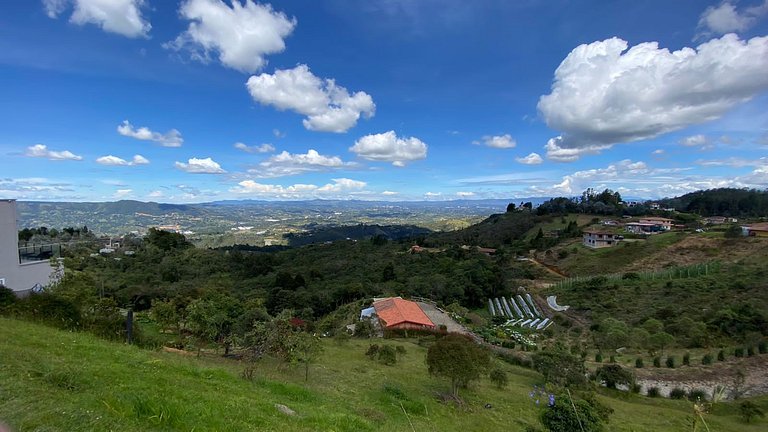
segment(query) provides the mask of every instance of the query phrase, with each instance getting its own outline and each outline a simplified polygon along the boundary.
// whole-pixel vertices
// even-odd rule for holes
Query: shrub
[[[690,366],[690,353],[685,353],[683,357],[682,364],[686,366]]]
[[[658,357],[654,357],[653,362],[653,366],[658,368],[661,367],[661,358],[657,356]]]
[[[388,345],[384,345],[379,348],[378,353],[378,361],[383,364],[390,366],[396,364],[397,360],[397,355],[396,351],[393,347]]]
[[[717,360],[720,361],[725,361],[726,357],[725,355],[725,351],[721,349],[718,353],[717,356]]]
[[[595,362],[602,363],[603,359],[603,358],[602,354],[598,352],[595,356]]]
[[[495,368],[490,372],[489,377],[491,381],[497,388],[501,389],[505,387],[508,383],[508,378],[506,373],[503,369],[499,368]]]
[[[768,343],[765,341],[761,341],[758,345],[758,350],[759,354],[764,354],[768,353]]]
[[[585,377],[585,368],[583,362],[579,358],[564,351],[541,351],[533,355],[532,359],[535,369],[544,376],[546,382],[562,386],[580,386],[586,384]]]
[[[707,399],[707,392],[702,389],[691,389],[688,394],[688,399],[691,401],[698,401],[696,400],[706,401]]]
[[[564,394],[558,394],[553,401],[540,415],[540,421],[548,431],[573,431],[596,432],[604,430],[603,423],[607,422],[609,416],[613,411],[612,409],[603,405],[591,394],[586,396],[582,399]]]
[[[609,358],[609,363],[616,363],[616,360],[614,355],[611,355]]]
[[[665,363],[667,368],[675,368],[676,364],[675,358],[672,356],[668,356]]]
[[[398,355],[402,357],[403,356],[406,354],[406,350],[404,346],[399,345],[395,348],[397,355]]]
[[[380,348],[378,344],[373,344],[371,345],[370,345],[365,354],[367,356],[372,359],[376,357],[378,354]]]
[[[744,357],[744,348],[742,347],[738,347],[734,349],[734,356],[738,358]]]
[[[747,356],[749,356],[750,357],[755,355],[755,351],[753,346],[748,346],[747,349]]]
[[[764,412],[757,405],[750,401],[744,401],[739,404],[739,413],[743,421],[749,424],[753,418],[760,417],[765,417]]]
[[[27,319],[36,320],[40,321],[48,325],[64,329],[77,329],[80,325],[81,318],[80,311],[76,304],[70,301],[46,292],[38,294],[34,293],[23,299],[17,301],[12,308],[17,314]]]
[[[649,387],[647,390],[647,396],[653,398],[659,397],[660,393],[660,391],[658,387]]]
[[[707,353],[702,358],[702,365],[711,365],[713,362],[713,357],[711,354]]]
[[[687,394],[685,390],[681,388],[675,388],[671,390],[669,397],[672,399],[685,399]]]
[[[635,394],[639,394],[642,388],[641,384],[635,383],[631,385],[630,391]]]
[[[638,368],[642,368],[644,367],[644,363],[642,358],[637,358],[635,362],[635,367]]]
[[[0,311],[9,306],[15,303],[17,299],[16,296],[11,289],[0,285]]]

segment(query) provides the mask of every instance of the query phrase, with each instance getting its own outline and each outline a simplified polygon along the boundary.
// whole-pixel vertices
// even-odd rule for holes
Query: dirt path
[[[442,325],[446,326],[448,332],[453,332],[471,335],[472,333],[463,326],[459,324],[446,313],[441,311],[435,306],[432,304],[424,302],[416,302],[433,323],[438,327]]]
[[[568,278],[568,276],[555,267],[553,266],[548,265],[534,258],[529,258],[530,262],[531,262],[541,267],[551,274],[552,274],[558,277],[564,278]]]

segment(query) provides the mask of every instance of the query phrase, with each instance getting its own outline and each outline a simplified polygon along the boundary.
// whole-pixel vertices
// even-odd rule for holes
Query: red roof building
[[[390,298],[377,301],[373,304],[376,314],[386,329],[396,329],[401,328],[405,329],[414,328],[435,328],[434,324],[422,310],[417,303],[399,298]]]

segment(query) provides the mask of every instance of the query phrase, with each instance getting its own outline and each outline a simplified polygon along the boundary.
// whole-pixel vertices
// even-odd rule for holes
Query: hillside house
[[[376,315],[380,321],[383,329],[434,329],[435,325],[428,317],[417,303],[403,299],[399,297],[379,299],[372,304]]]
[[[649,223],[630,222],[625,224],[625,231],[635,234],[655,234],[661,232],[661,229],[658,225]]]
[[[738,222],[736,218],[720,216],[714,216],[705,218],[704,219],[703,221],[705,224],[714,225],[729,223],[733,223]]]
[[[742,226],[742,234],[746,236],[761,237],[768,237],[768,222],[763,222],[744,226]]]
[[[674,220],[660,217],[644,217],[639,219],[639,223],[644,224],[651,224],[659,227],[659,231],[667,231],[672,229]]]
[[[22,297],[49,284],[56,278],[57,272],[51,265],[47,254],[42,254],[35,255],[27,253],[22,253],[18,243],[18,228],[16,206],[16,200],[0,200],[0,285],[10,288],[17,296]]]
[[[614,247],[619,241],[616,235],[612,232],[593,230],[583,232],[583,245],[592,248]]]

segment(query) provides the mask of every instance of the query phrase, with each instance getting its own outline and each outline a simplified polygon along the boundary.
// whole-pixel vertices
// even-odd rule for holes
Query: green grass
[[[256,379],[251,382],[239,378],[242,363],[216,358],[197,358],[168,353],[145,351],[132,346],[106,342],[86,334],[66,332],[15,320],[0,318],[0,419],[17,431],[51,431],[106,430],[135,431],[157,430],[278,431],[401,431],[411,430],[424,431],[517,431],[536,423],[537,409],[527,397],[532,385],[540,382],[540,377],[529,370],[503,365],[510,375],[510,386],[500,391],[485,380],[461,392],[467,406],[457,407],[437,402],[435,394],[447,391],[448,383],[428,376],[424,362],[425,349],[417,345],[415,339],[375,342],[403,346],[408,350],[396,366],[387,367],[367,359],[363,354],[370,341],[353,340],[341,345],[329,340],[324,341],[325,351],[318,363],[312,366],[309,383],[304,382],[301,368],[285,368],[268,360],[259,366]],[[657,400],[605,391],[601,399],[615,409],[608,429],[612,431],[650,430],[659,431],[684,431],[691,414],[690,404],[682,401]],[[718,406],[717,415],[709,415],[708,422],[712,431],[763,431],[765,423],[741,424],[729,404]],[[298,413],[295,417],[284,416],[274,408],[275,403],[285,404]],[[754,400],[768,410],[768,399]],[[494,408],[484,409],[485,403],[491,403]]]

